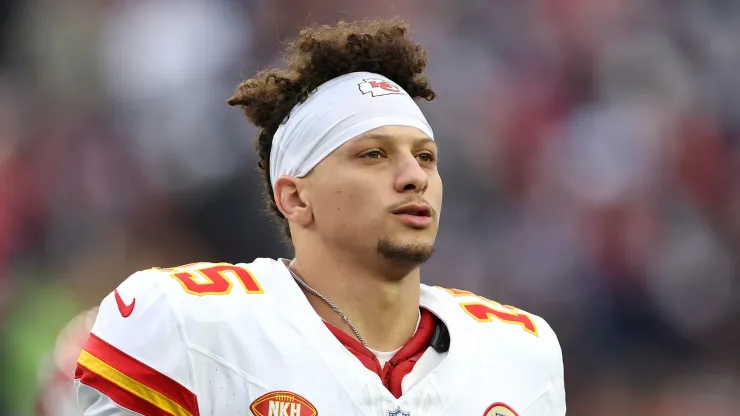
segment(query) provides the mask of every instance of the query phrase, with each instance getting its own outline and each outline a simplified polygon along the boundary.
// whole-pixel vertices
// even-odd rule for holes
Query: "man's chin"
[[[394,241],[387,239],[381,239],[377,245],[377,252],[384,258],[393,262],[409,266],[417,266],[422,264],[429,260],[434,252],[434,246],[433,242],[427,242],[418,240],[406,242]]]

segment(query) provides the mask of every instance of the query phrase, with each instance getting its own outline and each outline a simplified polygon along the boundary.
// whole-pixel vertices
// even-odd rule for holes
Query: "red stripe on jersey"
[[[151,403],[137,396],[113,383],[105,378],[100,376],[84,367],[78,364],[75,372],[75,376],[81,383],[97,390],[108,397],[117,404],[124,408],[143,415],[152,416],[172,416],[170,413],[163,410]]]
[[[199,414],[196,395],[176,381],[161,373],[155,369],[139,361],[93,334],[89,338],[83,349],[102,361],[139,383],[163,395],[179,405],[186,411],[195,416]]]

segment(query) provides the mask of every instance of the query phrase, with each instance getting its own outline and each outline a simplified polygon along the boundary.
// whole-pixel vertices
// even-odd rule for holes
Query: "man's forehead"
[[[373,140],[391,143],[394,144],[411,144],[415,145],[434,144],[434,140],[423,133],[415,129],[410,129],[411,131],[407,130],[396,132],[369,132],[353,139],[349,142],[373,141]]]

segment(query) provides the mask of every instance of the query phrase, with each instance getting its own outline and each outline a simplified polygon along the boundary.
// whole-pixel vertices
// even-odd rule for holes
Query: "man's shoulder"
[[[450,336],[450,352],[456,343],[463,353],[456,355],[461,365],[475,356],[471,377],[479,376],[492,389],[503,395],[505,390],[517,400],[511,400],[521,414],[565,414],[562,352],[556,334],[546,320],[535,314],[464,290],[426,287],[422,289],[422,304],[426,303],[447,324]]]
[[[139,316],[146,320],[168,321],[188,329],[199,323],[209,324],[231,319],[236,316],[244,316],[252,311],[261,315],[267,310],[266,306],[278,303],[285,279],[281,272],[279,261],[265,258],[259,258],[249,263],[201,262],[172,267],[154,267],[136,272],[120,283],[110,295],[111,303],[117,310],[115,314],[134,321]],[[162,311],[156,314],[152,313],[154,309]],[[151,305],[157,306],[148,311]]]
[[[248,263],[202,262],[173,267],[155,267],[134,273],[120,284],[102,303],[101,311],[93,331],[106,340],[117,345],[125,345],[142,325],[151,325],[172,329],[171,342],[184,342],[191,346],[207,344],[219,333],[228,334],[239,331],[254,333],[267,329],[266,321],[273,322],[277,319],[268,319],[281,305],[287,279],[282,272],[281,265],[278,260],[260,258]]]
[[[193,302],[206,303],[216,299],[219,304],[234,296],[239,297],[265,294],[264,286],[269,284],[281,272],[276,259],[259,258],[249,263],[199,262],[172,267],[154,267],[136,272],[129,277],[119,286],[117,290],[125,290],[136,296],[145,296],[153,294],[164,294],[170,301],[178,305],[182,303],[188,304]]]
[[[445,321],[451,333],[456,332],[461,336],[469,338],[479,345],[489,345],[494,344],[501,348],[509,349],[522,355],[560,354],[560,346],[554,331],[545,319],[533,313],[481,296],[469,291],[449,288],[422,286],[422,302]]]

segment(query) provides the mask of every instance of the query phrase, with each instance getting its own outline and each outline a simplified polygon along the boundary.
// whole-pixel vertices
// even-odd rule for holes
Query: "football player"
[[[363,415],[374,416],[564,416],[565,402],[561,349],[553,331],[542,318],[462,290],[426,286],[420,282],[420,266],[432,255],[441,213],[442,183],[437,167],[439,153],[433,131],[415,100],[431,100],[436,96],[423,72],[427,63],[425,51],[408,37],[409,27],[398,19],[306,27],[285,51],[286,69],[265,70],[240,84],[228,104],[241,107],[249,120],[261,129],[256,142],[269,203],[282,224],[295,252],[291,259],[257,259],[246,264],[198,263],[172,268],[155,268],[135,273],[103,300],[92,333],[79,357],[76,378],[79,405],[86,415],[243,415],[270,416]]]

